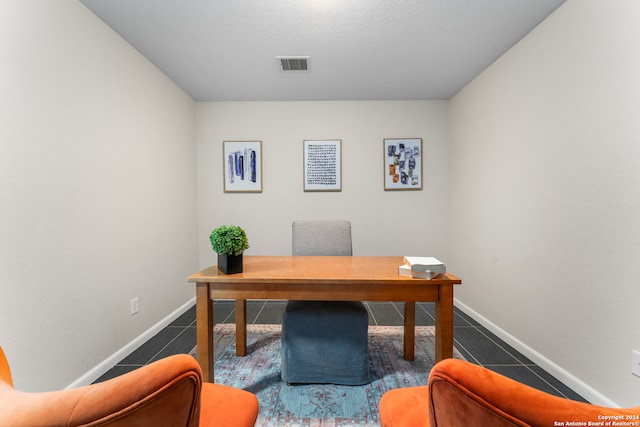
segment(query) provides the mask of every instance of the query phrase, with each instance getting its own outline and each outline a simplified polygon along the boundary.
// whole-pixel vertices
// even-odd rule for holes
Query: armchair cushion
[[[259,406],[257,398],[249,392],[228,386],[210,383],[203,383],[202,391],[200,421],[199,427],[222,427],[226,426],[243,427],[251,427],[255,424],[259,410]]]
[[[424,386],[410,387],[394,389],[387,391],[382,397],[379,404],[379,413],[382,426],[397,427],[401,426],[412,427],[429,427],[428,404],[428,386]]]

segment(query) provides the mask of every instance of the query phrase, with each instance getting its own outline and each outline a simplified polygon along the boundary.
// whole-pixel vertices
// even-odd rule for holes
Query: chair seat
[[[237,427],[253,427],[257,419],[259,408],[258,400],[255,395],[247,391],[223,385],[210,383],[203,383],[201,392],[200,417],[200,422],[199,427],[232,426]]]
[[[327,383],[345,385],[362,385],[370,382],[368,354],[368,312],[362,302],[340,301],[289,301],[283,314],[282,325],[282,356],[281,379],[287,383]]]

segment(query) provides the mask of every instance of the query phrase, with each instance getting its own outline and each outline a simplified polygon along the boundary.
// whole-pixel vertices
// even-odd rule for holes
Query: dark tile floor
[[[581,401],[586,401],[574,392],[457,308],[454,308],[454,332],[455,346],[467,360],[480,365],[538,389],[555,395]],[[195,307],[192,308],[120,362],[95,382],[102,381],[135,369],[149,363],[172,354],[187,353],[195,346],[196,335],[195,320]],[[258,324],[279,324],[286,301],[247,301],[247,322]],[[367,302],[370,325],[403,326],[403,303],[379,302]],[[234,323],[234,301],[216,301],[214,307],[214,323]],[[419,303],[416,307],[416,325],[423,326],[434,325],[435,303]]]

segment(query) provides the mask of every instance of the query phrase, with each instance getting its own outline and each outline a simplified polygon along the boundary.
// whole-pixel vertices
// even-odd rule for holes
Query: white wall
[[[450,107],[451,144],[451,268],[465,281],[455,294],[460,302],[493,324],[493,330],[512,336],[533,359],[563,379],[586,398],[597,403],[630,406],[640,404],[640,378],[631,375],[631,349],[640,349],[640,169],[640,57],[637,52],[640,46],[640,2],[620,0],[610,2],[569,0],[530,34],[452,99]]]
[[[455,291],[459,304],[590,400],[603,404],[636,405],[640,394],[640,379],[630,375],[630,349],[640,349],[640,287],[636,285],[640,250],[639,127],[640,95],[638,47],[640,31],[635,23],[640,7],[634,0],[607,2],[570,0],[447,104],[441,101],[355,102],[195,103],[81,4],[70,0],[41,2],[18,0],[0,2],[0,254],[0,343],[10,356],[17,387],[27,391],[62,388],[86,373],[194,296],[184,277],[214,262],[207,235],[216,226],[233,222],[247,228],[251,245],[248,254],[289,254],[291,249],[290,223],[297,218],[351,218],[356,255],[429,253],[444,259],[465,283]],[[382,139],[386,137],[423,137],[426,187],[420,192],[383,192]],[[305,193],[302,189],[302,139],[340,138],[343,142],[343,191],[339,193]],[[263,140],[263,194],[224,194],[222,179],[222,140]],[[140,314],[129,317],[129,299],[140,297]]]
[[[351,219],[354,255],[384,255],[427,254],[447,259],[448,252],[447,103],[442,101],[402,102],[338,102],[281,102],[197,103],[197,114],[199,227],[198,238],[200,268],[215,263],[215,254],[211,248],[208,237],[212,229],[223,224],[240,224],[248,234],[250,246],[247,255],[286,255],[291,253],[291,222],[295,219]],[[383,139],[396,137],[423,137],[424,187],[423,191],[383,191]],[[222,146],[223,140],[261,140],[263,153],[263,193],[223,193]],[[342,192],[303,192],[303,143],[304,139],[342,139]]]
[[[25,391],[59,389],[72,383],[189,300],[195,294],[184,278],[197,269],[196,238],[195,102],[79,2],[70,0],[42,1],[0,1],[0,286],[0,342],[10,359],[17,387]],[[139,296],[140,313],[129,316],[129,300]]]

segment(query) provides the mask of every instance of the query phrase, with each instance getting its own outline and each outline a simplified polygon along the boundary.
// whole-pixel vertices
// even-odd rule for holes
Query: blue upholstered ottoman
[[[282,355],[281,378],[285,383],[327,383],[345,385],[360,385],[369,383],[368,342],[368,313],[362,302],[330,301],[289,301],[283,314],[282,323]]]

